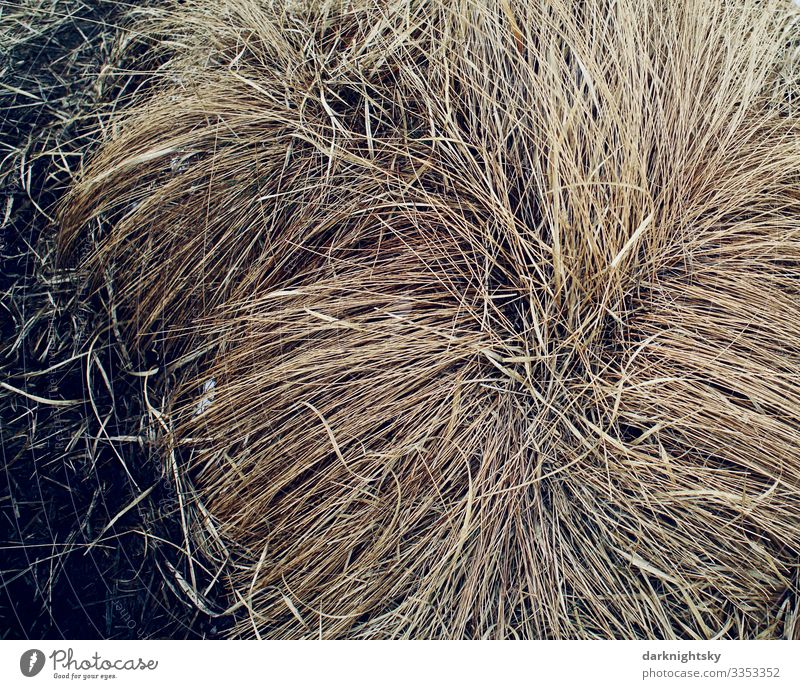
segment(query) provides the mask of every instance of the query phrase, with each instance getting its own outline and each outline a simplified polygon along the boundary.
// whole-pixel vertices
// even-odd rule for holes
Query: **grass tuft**
[[[797,106],[798,12],[784,1],[530,0],[422,0],[287,3],[244,0],[185,0],[141,24],[170,57],[149,85],[110,124],[103,144],[60,209],[62,256],[68,262],[96,223],[106,228],[81,267],[96,286],[113,279],[118,327],[125,345],[172,375],[166,401],[156,414],[163,461],[181,486],[182,548],[232,565],[224,575],[240,635],[268,638],[710,638],[797,637],[800,536],[800,123]],[[180,588],[200,592],[192,567]]]

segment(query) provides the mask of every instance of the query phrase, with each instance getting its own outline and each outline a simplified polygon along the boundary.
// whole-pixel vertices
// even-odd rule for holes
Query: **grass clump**
[[[135,351],[181,365],[161,424],[164,456],[196,486],[192,504],[204,517],[191,545],[232,562],[229,590],[243,636],[369,638],[691,638],[796,636],[800,492],[800,122],[797,107],[797,12],[788,2],[608,0],[422,0],[284,3],[249,0],[186,0],[160,15],[147,28],[172,55],[154,85],[125,111],[62,208],[62,248],[66,258],[97,220],[107,229],[83,268],[96,279],[112,270],[124,338]]]

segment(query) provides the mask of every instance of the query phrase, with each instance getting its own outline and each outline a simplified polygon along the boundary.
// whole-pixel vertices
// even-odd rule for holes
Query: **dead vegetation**
[[[0,341],[0,638],[56,639],[194,637],[216,633],[225,625],[201,613],[183,590],[189,557],[183,552],[175,476],[167,472],[156,449],[156,434],[142,400],[142,378],[133,375],[138,369],[108,326],[107,312],[113,307],[113,288],[86,299],[78,293],[75,270],[55,266],[55,207],[89,151],[107,134],[111,115],[145,82],[157,64],[155,52],[139,59],[150,40],[130,29],[130,23],[150,11],[144,2],[134,8],[113,0],[0,0]],[[160,406],[159,391],[151,384],[150,399]]]
[[[145,404],[160,431],[162,460],[180,486],[183,548],[220,564],[243,636],[354,638],[645,638],[796,637],[800,556],[800,123],[796,104],[798,15],[789,2],[658,1],[418,0],[301,3],[189,0],[170,7],[143,28],[173,54],[157,81],[115,120],[106,141],[62,208],[62,249],[69,262],[91,228],[106,227],[82,266],[95,285],[114,284],[110,323],[134,353],[153,358],[150,375],[169,373],[170,391],[163,408]],[[194,566],[183,581],[199,607],[207,605]]]

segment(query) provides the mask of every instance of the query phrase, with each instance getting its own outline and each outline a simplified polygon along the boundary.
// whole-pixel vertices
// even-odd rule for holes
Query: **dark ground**
[[[97,295],[80,295],[75,271],[55,268],[54,213],[68,183],[107,125],[109,111],[147,83],[140,66],[118,60],[120,42],[127,42],[126,61],[137,55],[137,35],[120,27],[129,26],[131,8],[113,0],[0,0],[0,363],[0,638],[62,639],[185,638],[217,637],[225,632],[227,619],[200,612],[225,609],[224,595],[215,579],[220,568],[186,555],[176,473],[163,465],[163,454],[155,452],[154,418],[141,404],[143,385],[147,385],[150,402],[157,408],[167,381],[134,374],[147,368],[148,362],[132,361],[106,325],[113,302],[113,280]],[[152,2],[137,3],[135,11],[144,12]]]

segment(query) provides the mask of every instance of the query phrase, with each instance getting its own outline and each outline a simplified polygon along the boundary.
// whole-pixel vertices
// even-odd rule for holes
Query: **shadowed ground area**
[[[106,326],[110,296],[101,292],[90,300],[79,299],[73,272],[55,268],[53,213],[69,182],[107,125],[108,115],[145,82],[135,63],[138,36],[124,28],[155,3],[128,4],[101,0],[14,0],[0,2],[0,305],[0,467],[0,638],[191,638],[218,634],[226,625],[202,613],[187,593],[192,575],[181,525],[175,479],[151,451],[153,436],[147,412],[141,408],[143,376],[134,374],[139,368],[116,343],[115,333]],[[158,405],[159,391],[150,389],[151,401]]]

